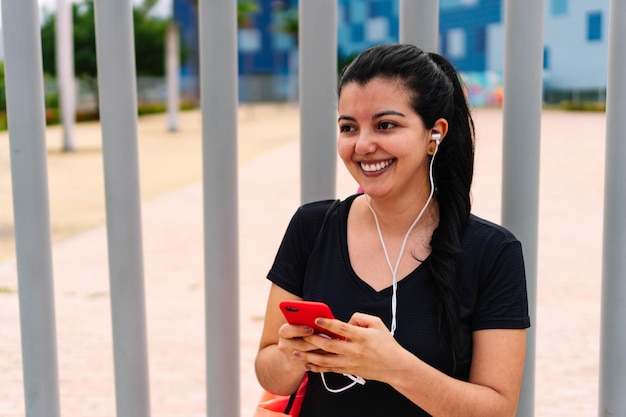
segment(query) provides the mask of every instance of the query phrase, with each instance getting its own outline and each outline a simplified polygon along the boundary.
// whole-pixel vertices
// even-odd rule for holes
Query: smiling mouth
[[[366,172],[370,172],[371,173],[380,171],[386,168],[390,165],[396,160],[394,159],[388,159],[388,160],[375,163],[367,163],[361,162],[360,165],[361,169]]]

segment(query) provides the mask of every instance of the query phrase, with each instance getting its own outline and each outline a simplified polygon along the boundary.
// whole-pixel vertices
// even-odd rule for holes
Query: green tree
[[[249,0],[240,0],[237,4],[237,23],[239,27],[245,27],[250,25],[253,15],[260,12],[261,10],[259,6],[255,1]]]
[[[6,109],[6,94],[4,72],[4,61],[0,61],[0,130],[6,130],[7,126]]]
[[[134,16],[135,46],[136,55],[137,75],[142,76],[163,76],[165,72],[166,39],[167,29],[170,22],[168,19],[152,17],[145,13],[142,13],[140,9],[134,9]]]
[[[165,37],[169,21],[167,19],[149,16],[141,7],[134,7],[133,12],[134,35],[137,73],[141,75],[162,76],[165,71],[164,65],[165,53]],[[96,77],[97,73],[96,48],[94,13],[94,5],[93,0],[86,0],[82,3],[73,5],[73,31],[75,70],[77,77]],[[41,28],[43,61],[44,73],[51,75],[56,75],[56,66],[55,55],[56,51],[55,34],[56,16],[48,13],[44,18]]]
[[[277,30],[291,37],[297,46],[298,41],[299,27],[299,21],[298,10],[295,6],[291,6],[279,12],[279,22],[276,27]]]
[[[153,7],[157,4],[159,0],[144,0],[140,6],[139,7],[142,13],[144,14],[148,14]]]
[[[149,5],[134,6],[133,13],[134,34],[136,61],[136,70],[138,76],[163,76],[165,72],[165,39],[169,20],[162,18],[148,16]],[[94,0],[86,0],[73,6],[73,24],[74,64],[76,77],[85,81],[97,96],[97,68],[94,11]],[[44,17],[41,29],[43,69],[45,74],[56,77],[56,48],[55,35],[56,15],[47,13]]]
[[[2,113],[6,112],[6,100],[5,96],[4,67],[4,61],[0,61],[0,113]]]

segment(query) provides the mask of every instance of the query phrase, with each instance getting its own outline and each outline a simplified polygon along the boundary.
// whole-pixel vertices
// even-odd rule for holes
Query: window
[[[370,11],[369,16],[390,16],[392,11],[393,5],[391,0],[375,0],[370,3]]]
[[[598,41],[602,39],[602,12],[590,12],[587,16],[587,40],[592,41]]]
[[[549,70],[550,68],[550,58],[549,49],[546,47],[544,47],[543,52],[543,69],[545,70]]]
[[[385,41],[389,36],[389,20],[383,17],[378,17],[369,19],[365,22],[364,29],[364,34],[366,42],[380,43]]]
[[[261,33],[258,29],[250,28],[242,28],[238,30],[238,48],[240,52],[245,53],[253,53],[258,52],[261,48]]]
[[[447,34],[447,40],[446,44],[448,53],[450,57],[455,58],[464,58],[466,55],[466,35],[463,29],[450,29]]]
[[[474,43],[475,51],[479,54],[484,54],[486,51],[486,28],[484,27],[480,27],[482,28],[477,28],[475,32],[475,39]]]
[[[568,4],[568,0],[551,0],[551,14],[554,16],[562,16],[567,14]]]
[[[478,6],[481,0],[439,0],[439,5],[440,9],[444,10],[451,9],[457,9],[460,7],[467,7]],[[408,0],[411,1],[413,0]]]

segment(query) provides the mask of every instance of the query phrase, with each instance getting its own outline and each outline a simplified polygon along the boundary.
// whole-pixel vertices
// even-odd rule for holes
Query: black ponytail
[[[460,327],[457,272],[461,254],[461,237],[467,225],[471,208],[470,191],[473,174],[474,152],[474,126],[465,96],[463,86],[458,74],[451,64],[439,55],[430,52],[429,56],[437,66],[441,69],[452,84],[452,113],[445,117],[450,127],[444,141],[441,142],[433,168],[433,174],[435,185],[435,195],[439,204],[440,222],[431,239],[431,254],[430,265],[439,297],[439,308],[440,326],[447,326],[456,364],[460,354]]]

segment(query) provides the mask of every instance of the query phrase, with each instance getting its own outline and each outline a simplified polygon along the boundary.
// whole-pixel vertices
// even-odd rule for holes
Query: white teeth
[[[391,159],[383,162],[379,162],[375,164],[369,164],[361,163],[361,167],[364,171],[369,172],[373,172],[381,170],[385,168],[391,164],[392,160]]]

